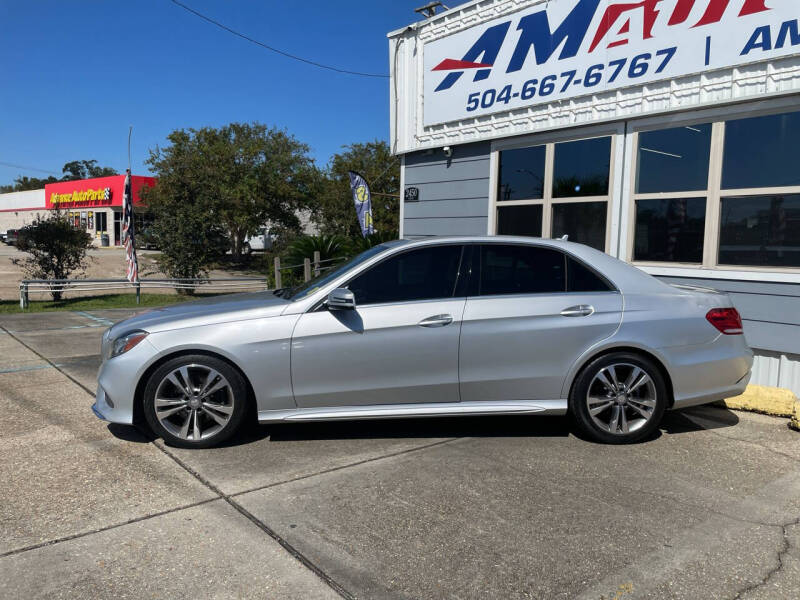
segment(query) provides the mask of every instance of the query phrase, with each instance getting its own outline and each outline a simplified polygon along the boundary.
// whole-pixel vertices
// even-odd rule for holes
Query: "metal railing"
[[[274,266],[275,288],[279,289],[283,287],[282,282],[282,271],[289,271],[303,267],[303,278],[305,283],[313,277],[317,277],[323,272],[334,268],[338,262],[344,261],[348,257],[339,257],[330,259],[320,260],[320,251],[314,251],[313,259],[305,258],[303,263],[282,266],[280,257],[276,256],[274,259]]]
[[[268,277],[246,278],[191,279],[143,279],[137,282],[131,282],[126,279],[27,279],[20,282],[19,286],[20,308],[28,309],[30,295],[37,293],[53,293],[119,290],[136,290],[136,304],[140,304],[141,290],[158,289],[190,290],[197,292],[201,287],[203,291],[231,291],[270,290]],[[339,262],[344,261],[348,257],[342,257],[320,260],[320,253],[316,250],[312,259],[306,258],[303,263],[282,266],[279,256],[274,258],[275,290],[282,287],[282,272],[302,268],[304,283],[326,271],[336,267]]]
[[[28,309],[30,294],[75,291],[103,291],[123,289],[127,290],[134,289],[136,294],[136,303],[139,304],[142,289],[165,289],[201,291],[229,291],[268,290],[270,285],[267,277],[261,278],[230,278],[208,279],[143,279],[137,282],[131,282],[126,279],[66,279],[54,280],[30,279],[22,280],[19,285],[20,303],[20,309]]]

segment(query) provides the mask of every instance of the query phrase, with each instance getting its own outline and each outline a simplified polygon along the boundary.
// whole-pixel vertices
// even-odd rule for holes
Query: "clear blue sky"
[[[126,139],[129,125],[133,125],[133,173],[144,174],[148,149],[165,143],[166,135],[173,129],[220,125],[233,121],[257,121],[284,128],[311,146],[312,154],[321,166],[345,144],[389,137],[389,80],[340,75],[278,56],[210,25],[167,0],[80,0],[0,0],[0,161],[59,172],[65,161],[96,158],[100,163],[123,171],[127,162]],[[249,36],[296,55],[351,70],[388,74],[388,32],[418,20],[413,10],[426,0],[282,0],[182,0],[185,4]],[[10,183],[18,174],[46,177],[45,173],[0,165],[0,184]]]

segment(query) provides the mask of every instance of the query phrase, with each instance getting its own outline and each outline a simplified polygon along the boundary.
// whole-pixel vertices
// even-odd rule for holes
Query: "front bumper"
[[[134,424],[134,406],[136,390],[139,381],[146,370],[156,359],[159,351],[146,339],[128,352],[115,358],[104,361],[98,373],[98,381],[95,402],[91,409],[97,417],[110,422],[124,424]]]

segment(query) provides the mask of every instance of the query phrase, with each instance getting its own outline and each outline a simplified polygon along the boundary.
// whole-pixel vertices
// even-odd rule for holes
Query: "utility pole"
[[[426,18],[429,18],[435,16],[437,8],[440,7],[444,10],[448,10],[447,6],[438,1],[434,1],[424,6],[414,9],[414,12],[418,13],[422,15]]]

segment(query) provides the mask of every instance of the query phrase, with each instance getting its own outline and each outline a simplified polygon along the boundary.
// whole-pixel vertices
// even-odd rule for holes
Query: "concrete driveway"
[[[668,415],[659,435],[644,444],[622,447],[600,446],[575,437],[566,418],[479,418],[253,426],[239,442],[213,450],[189,451],[169,448],[132,428],[101,423],[90,413],[101,333],[106,325],[129,314],[124,311],[0,315],[0,597],[227,598],[800,598],[800,435],[788,429],[784,420],[708,407]]]

